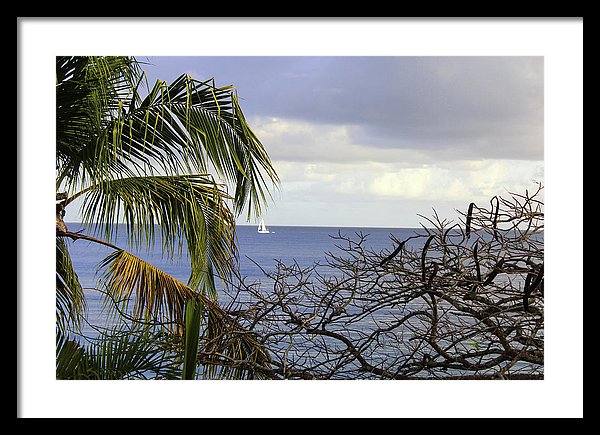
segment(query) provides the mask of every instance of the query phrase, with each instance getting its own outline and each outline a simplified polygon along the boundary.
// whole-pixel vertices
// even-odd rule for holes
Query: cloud
[[[487,138],[474,138],[471,143],[465,142],[456,143],[454,147],[436,147],[430,143],[423,144],[408,142],[406,138],[397,138],[398,146],[374,146],[366,133],[366,127],[329,124],[317,124],[302,120],[285,118],[267,118],[257,117],[250,120],[251,126],[264,145],[273,160],[305,162],[392,162],[409,166],[458,161],[476,161],[482,159],[506,159],[506,148],[518,147],[520,141],[515,141],[503,146],[499,139]],[[517,156],[508,159],[541,160],[544,156],[530,155],[522,149]],[[524,155],[529,155],[529,159],[524,159]]]
[[[375,148],[366,144],[356,142],[352,127],[332,124],[317,124],[302,120],[282,118],[264,118],[258,117],[251,120],[252,128],[266,148],[272,160],[304,162],[385,162],[394,161],[399,163],[404,162],[421,162],[431,160],[434,156],[430,150],[409,149],[401,148]]]
[[[235,84],[246,118],[268,152],[282,181],[281,191],[275,194],[274,206],[268,210],[270,224],[377,225],[394,222],[412,222],[417,212],[427,214],[431,207],[464,208],[470,201],[488,201],[492,196],[532,189],[532,180],[544,180],[544,70],[543,57],[362,57],[358,56],[344,57],[262,57],[239,57],[153,58],[163,78],[170,80],[183,71],[189,71],[199,79],[214,77],[217,85]]]
[[[386,196],[410,198],[422,198],[427,196],[433,174],[432,170],[428,168],[409,168],[392,172],[386,172],[380,175],[375,176],[372,182],[369,183],[369,191],[377,196]]]
[[[543,159],[543,59],[539,57],[438,57],[427,58],[401,57],[347,58],[325,58],[317,65],[311,59],[312,70],[290,83],[284,82],[285,96],[280,90],[260,108],[259,113],[276,113],[281,117],[326,126],[344,126],[353,143],[359,143],[369,147],[442,151],[456,157],[531,159]],[[289,67],[302,68],[302,58],[294,64],[285,64]]]
[[[179,70],[197,71],[200,79],[215,77],[218,85],[234,84],[237,88],[247,119],[279,119],[297,122],[296,131],[285,131],[290,153],[298,153],[294,146],[309,133],[297,128],[303,124],[317,126],[311,133],[320,134],[320,144],[327,150],[337,135],[342,135],[346,144],[356,144],[377,149],[397,149],[438,152],[441,159],[467,159],[490,158],[543,160],[543,57],[508,57],[494,56],[450,57],[360,56],[276,57],[247,56],[243,57],[151,58],[161,66]]]
[[[418,226],[422,219],[418,215],[430,216],[433,207],[444,218],[457,219],[456,209],[464,211],[470,202],[486,205],[493,196],[498,195],[507,197],[509,193],[521,193],[535,188],[534,181],[543,181],[544,165],[542,161],[513,160],[480,160],[445,161],[439,164],[409,166],[392,162],[315,162],[275,161],[275,166],[282,179],[281,189],[276,195],[273,205],[267,210],[265,218],[272,225],[371,226]]]
[[[448,200],[455,201],[487,200],[495,195],[502,195],[508,192],[523,192],[527,188],[531,188],[533,181],[543,181],[543,161],[505,160],[475,160],[473,161],[458,161],[451,165],[423,165],[412,167],[406,167],[392,163],[362,162],[340,163],[316,163],[276,162],[275,166],[283,181],[283,196],[291,191],[298,195],[307,195],[316,200],[321,199],[330,200],[334,197],[345,197],[346,202],[350,196],[356,201],[370,199],[416,199],[429,201]]]
[[[314,164],[306,164],[304,170],[304,174],[306,178],[311,181],[328,182],[335,181],[336,175],[326,168],[323,168],[318,165]]]

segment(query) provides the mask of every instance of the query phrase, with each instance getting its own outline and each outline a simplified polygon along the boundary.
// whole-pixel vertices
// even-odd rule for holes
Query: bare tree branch
[[[327,253],[325,263],[302,268],[296,263],[288,265],[278,262],[273,272],[261,267],[266,280],[249,284],[239,275],[227,286],[230,292],[229,313],[234,313],[247,334],[252,332],[272,357],[266,365],[217,357],[220,364],[254,370],[265,378],[283,379],[543,379],[544,354],[543,245],[543,205],[540,185],[534,194],[514,195],[509,198],[493,197],[488,210],[470,203],[465,226],[440,219],[436,212],[427,227],[402,242],[390,235],[395,247],[390,251],[377,252],[367,248],[367,237],[363,234],[331,236],[336,240],[337,251]]]

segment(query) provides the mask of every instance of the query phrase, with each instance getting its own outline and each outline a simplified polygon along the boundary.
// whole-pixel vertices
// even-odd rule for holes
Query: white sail
[[[270,232],[267,228],[265,224],[264,219],[261,218],[260,224],[259,224],[258,228],[258,232],[261,233],[268,233]]]

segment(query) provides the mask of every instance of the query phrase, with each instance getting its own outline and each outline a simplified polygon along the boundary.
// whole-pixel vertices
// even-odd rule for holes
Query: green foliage
[[[85,311],[86,303],[84,293],[72,264],[68,251],[67,243],[63,238],[57,237],[56,240],[56,308],[57,326],[62,332],[66,331],[68,327],[78,328]]]
[[[214,295],[215,290],[212,278],[212,269],[222,276],[229,276],[235,264],[236,249],[235,240],[235,221],[225,202],[228,197],[219,185],[215,183],[210,175],[174,175],[137,177],[107,181],[96,185],[89,189],[83,203],[82,211],[86,221],[103,222],[105,236],[109,239],[122,210],[127,227],[130,243],[137,248],[143,245],[152,246],[154,242],[157,225],[161,227],[162,251],[172,256],[177,251],[180,255],[185,240],[192,265],[192,272],[188,284],[193,289],[202,284],[201,288]]]
[[[106,178],[112,168],[107,166],[107,156],[111,151],[107,146],[109,140],[108,135],[112,121],[116,115],[119,106],[118,102],[127,97],[134,82],[140,75],[140,70],[134,59],[126,57],[56,57],[56,126],[57,188],[63,185],[69,190],[77,188]]]
[[[185,380],[195,379],[195,377],[197,362],[198,342],[200,331],[202,316],[202,302],[198,299],[192,298],[187,301],[185,316],[185,329],[184,352],[183,374],[182,377]]]
[[[169,321],[173,332],[180,333],[171,325],[183,325],[185,306],[188,300],[207,297],[216,300],[215,276],[228,279],[236,267],[235,217],[247,208],[249,219],[260,214],[270,197],[269,189],[278,185],[278,177],[263,146],[247,124],[232,86],[216,87],[213,80],[199,82],[185,73],[169,84],[160,80],[150,87],[138,62],[132,57],[75,57],[56,58],[56,178],[57,208],[62,210],[80,197],[84,222],[93,234],[84,238],[117,248],[98,266],[103,270],[103,284],[111,301],[120,301],[116,308],[128,310],[131,297],[135,301],[131,313],[134,321]],[[64,242],[64,237],[79,238],[63,229],[57,230],[57,332],[64,335],[69,325],[77,326],[85,307],[85,299]],[[129,247],[152,249],[157,231],[161,236],[163,253],[171,257],[182,254],[184,249],[189,253],[191,272],[186,285],[130,253],[114,246],[116,223],[125,222]],[[120,362],[116,354],[130,350],[126,332],[120,332],[104,343],[101,352],[95,347],[83,350],[71,340],[60,342],[66,363],[60,368],[87,377],[90,356],[106,358],[114,351],[114,362]],[[120,347],[117,338],[124,341]]]
[[[152,327],[136,324],[128,325],[124,323],[116,330],[103,330],[98,338],[85,345],[79,344],[76,340],[67,338],[61,334],[57,335],[56,352],[57,361],[56,374],[57,379],[66,380],[78,379],[93,380],[159,379],[179,379],[180,371],[176,353],[171,352],[172,344],[168,336]]]

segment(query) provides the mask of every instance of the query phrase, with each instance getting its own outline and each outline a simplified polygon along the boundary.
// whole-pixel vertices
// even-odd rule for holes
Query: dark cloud
[[[206,78],[214,76],[218,85],[234,84],[237,88],[247,117],[280,117],[316,123],[349,126],[353,142],[375,147],[435,150],[448,157],[473,158],[543,159],[543,57],[255,57],[150,58],[156,66],[148,71],[169,80],[184,71]]]

